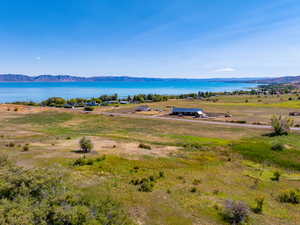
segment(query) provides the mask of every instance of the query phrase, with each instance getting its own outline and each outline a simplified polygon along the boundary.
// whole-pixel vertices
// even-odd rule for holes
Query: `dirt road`
[[[169,120],[174,121],[181,121],[185,122],[198,123],[214,125],[220,125],[234,127],[243,127],[247,128],[264,129],[272,129],[272,127],[267,125],[259,125],[249,124],[231,123],[227,122],[209,121],[204,119],[200,120],[196,120],[179,118],[170,117],[156,116],[147,116],[134,114],[116,113],[102,112],[101,114],[110,116],[114,116],[127,117],[134,118],[153,119]],[[296,128],[294,127],[290,129],[296,131],[300,131],[300,128]]]

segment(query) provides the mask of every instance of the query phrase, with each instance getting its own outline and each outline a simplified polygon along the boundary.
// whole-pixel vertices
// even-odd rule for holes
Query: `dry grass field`
[[[39,167],[63,167],[70,175],[75,186],[96,199],[103,195],[109,195],[121,204],[126,213],[138,224],[145,225],[211,225],[228,224],[221,215],[226,199],[242,201],[250,208],[249,218],[245,224],[262,225],[300,225],[300,204],[281,203],[278,198],[280,194],[288,189],[298,189],[300,184],[300,134],[294,132],[287,136],[269,137],[270,130],[188,123],[181,121],[166,121],[153,119],[114,117],[96,114],[101,111],[127,112],[133,109],[134,105],[102,108],[88,114],[73,110],[9,105],[0,105],[0,136],[1,154],[6,155],[18,165],[28,169]],[[300,111],[300,100],[288,100],[289,96],[277,97],[262,98],[262,102],[257,102],[258,98],[249,96],[232,96],[228,97],[217,97],[217,102],[182,100],[172,100],[165,102],[148,104],[154,108],[162,108],[166,114],[170,106],[199,107],[210,112],[230,112],[235,120],[245,120],[249,123],[254,122],[263,122],[268,123],[272,114],[277,113],[287,114],[291,111]],[[78,142],[84,136],[88,137],[94,145],[93,152],[86,154],[80,153]],[[263,211],[260,215],[250,210],[256,205],[255,198],[264,197]],[[135,184],[135,180],[145,178],[153,179],[151,188]],[[271,150],[277,143],[285,147],[282,151]],[[275,171],[280,173],[279,181],[273,181]],[[26,143],[29,149],[24,151]],[[147,145],[148,149],[139,144]],[[300,121],[297,117],[296,124]]]
[[[222,114],[227,113],[233,116],[230,118],[226,118],[221,116],[210,120],[219,121],[229,121],[233,120],[238,121],[245,121],[250,124],[253,123],[269,124],[271,115],[275,114],[279,114],[288,116],[290,112],[300,112],[300,101],[297,95],[266,96],[260,96],[243,95],[239,96],[218,96],[209,98],[209,101],[205,100],[171,100],[164,102],[152,103],[148,104],[151,108],[164,110],[161,112],[152,112],[152,114],[161,115],[165,115],[170,113],[173,106],[180,107],[185,107],[200,108],[209,113],[216,113]],[[124,106],[119,108],[115,108],[110,111],[117,112],[126,112],[124,113],[132,112],[136,106]],[[294,117],[295,123],[300,125],[300,117]],[[151,115],[151,112],[147,113]]]

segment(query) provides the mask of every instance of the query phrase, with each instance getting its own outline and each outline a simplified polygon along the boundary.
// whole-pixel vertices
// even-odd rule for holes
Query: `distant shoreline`
[[[68,75],[46,75],[32,76],[20,74],[0,74],[0,82],[4,83],[13,82],[90,82],[113,81],[133,81],[137,82],[156,81],[200,81],[209,82],[207,81],[218,82],[247,82],[255,80],[259,80],[259,78],[159,78],[141,77],[119,76],[104,76],[84,77]]]
[[[151,94],[172,95],[202,92],[217,92],[224,91],[245,90],[256,87],[258,84],[242,82],[216,81],[208,80],[210,81],[200,80],[180,80],[160,80],[134,81],[130,80],[110,81],[103,81],[89,82],[85,81],[59,82],[48,82],[44,81],[34,82],[0,82],[0,102],[27,101],[41,101],[53,96],[62,97],[67,99],[72,98],[88,98],[97,97],[105,94],[107,95],[118,94],[119,96],[126,97],[130,95],[145,94]]]

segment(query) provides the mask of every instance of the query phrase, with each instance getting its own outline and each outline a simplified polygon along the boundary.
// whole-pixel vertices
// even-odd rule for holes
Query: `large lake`
[[[136,82],[128,81],[93,82],[22,82],[0,83],[0,103],[18,101],[41,101],[53,96],[67,98],[67,99],[77,97],[97,97],[104,94],[117,94],[122,97],[138,94],[175,94],[194,93],[200,91],[223,91],[244,90],[254,86],[256,84],[231,82],[216,82],[200,80],[180,80],[166,81],[163,80],[159,81],[140,81]]]

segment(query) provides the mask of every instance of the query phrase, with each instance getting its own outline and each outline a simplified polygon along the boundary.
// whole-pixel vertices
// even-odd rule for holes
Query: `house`
[[[66,104],[62,107],[67,108],[73,108],[73,105],[71,104]]]
[[[150,107],[146,105],[141,105],[143,106],[138,106],[135,110],[135,111],[140,112],[141,112],[144,111],[142,112],[151,111],[151,108]]]
[[[88,106],[98,106],[99,104],[94,101],[93,102],[89,102],[85,104]]]
[[[203,111],[202,109],[198,108],[181,108],[173,107],[172,112],[171,114],[174,115],[183,115],[192,116],[201,117],[205,117],[206,115]]]
[[[116,100],[110,100],[112,101],[107,101],[108,104],[118,104],[120,102]]]

